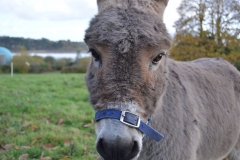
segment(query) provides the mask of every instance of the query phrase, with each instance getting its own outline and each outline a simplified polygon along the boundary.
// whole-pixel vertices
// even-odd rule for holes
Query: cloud
[[[180,6],[181,0],[170,0],[166,8],[164,15],[164,22],[166,25],[166,27],[171,35],[173,35],[175,32],[175,28],[173,26],[175,21],[177,21],[179,17],[179,14],[178,14],[176,9]]]
[[[36,38],[38,39],[43,37],[52,40],[65,40],[69,39],[73,41],[82,41],[85,33],[85,31],[88,27],[90,19],[97,14],[97,7],[96,0],[1,0],[0,17],[0,36],[24,37],[27,38]],[[170,0],[165,12],[164,17],[164,21],[169,32],[173,35],[175,33],[175,29],[172,26],[179,17],[176,11],[176,6],[177,8],[182,0]]]
[[[79,20],[88,19],[94,16],[97,12],[96,2],[92,0],[85,1],[81,0],[59,0],[55,1],[51,0],[30,0],[32,1],[26,0],[7,0],[1,2],[1,8],[0,12],[4,14],[10,14],[26,20],[45,20],[58,21],[75,20]]]

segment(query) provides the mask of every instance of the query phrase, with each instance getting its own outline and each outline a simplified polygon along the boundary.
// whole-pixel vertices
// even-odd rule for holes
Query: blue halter
[[[153,129],[150,125],[148,125],[150,120],[149,119],[148,124],[144,123],[140,118],[139,116],[131,113],[127,111],[123,111],[111,109],[107,109],[105,110],[97,111],[95,115],[95,121],[100,121],[101,119],[105,119],[107,118],[120,120],[121,122],[130,127],[136,128],[137,129],[146,135],[147,135],[158,142],[162,139],[163,139],[164,135],[163,135],[157,131]]]

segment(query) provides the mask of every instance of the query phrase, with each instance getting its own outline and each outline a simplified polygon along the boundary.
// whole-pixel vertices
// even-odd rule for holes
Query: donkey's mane
[[[90,28],[86,31],[85,40],[86,42],[90,41],[98,44],[102,44],[110,46],[114,46],[115,49],[120,53],[124,53],[129,51],[129,50],[134,48],[135,50],[140,47],[149,46],[156,46],[162,44],[169,47],[171,43],[171,39],[162,20],[157,17],[157,16],[152,14],[146,13],[135,8],[130,7],[124,10],[118,7],[114,7],[116,8],[111,8],[98,15],[91,21]]]

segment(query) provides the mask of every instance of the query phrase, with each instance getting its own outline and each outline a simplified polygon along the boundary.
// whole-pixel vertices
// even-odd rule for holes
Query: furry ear
[[[163,19],[163,16],[164,12],[169,0],[151,0],[151,2],[152,6],[157,14],[158,14],[159,18]]]
[[[105,10],[111,7],[111,6],[115,6],[113,5],[119,3],[117,2],[122,0],[98,0],[97,0],[98,10],[99,14],[100,13]]]
[[[125,6],[125,7],[129,5],[129,2],[135,1],[139,1],[137,0],[97,0],[98,9],[98,13],[100,13],[107,9],[108,9],[114,6],[114,7],[119,6]]]
[[[113,7],[111,6],[115,6],[128,7],[129,5],[134,6],[140,9],[146,10],[149,12],[153,12],[158,15],[161,19],[163,18],[163,14],[165,9],[167,5],[169,0],[97,0],[98,10],[99,14],[100,13],[107,9]]]
[[[156,2],[156,3],[160,3],[165,5],[166,8],[167,5],[169,0],[152,0]]]

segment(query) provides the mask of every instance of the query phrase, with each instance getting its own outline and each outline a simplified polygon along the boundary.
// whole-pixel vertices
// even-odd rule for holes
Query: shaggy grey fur
[[[237,141],[239,144],[240,122],[240,73],[231,65],[227,62],[221,59],[202,59],[191,62],[176,62],[170,59],[168,63],[169,68],[167,76],[167,85],[165,89],[165,93],[161,98],[159,106],[156,110],[153,118],[154,120],[152,126],[156,128],[165,135],[165,139],[159,143],[154,142],[149,139],[144,143],[141,155],[139,159],[160,160],[160,159],[199,160],[218,160],[222,159],[233,150],[232,159],[239,160],[240,156],[233,158],[237,150],[239,153],[239,145],[236,145]],[[237,147],[233,149],[235,145]]]
[[[154,6],[154,4],[161,8],[163,13],[167,0],[137,0],[133,4],[134,0],[113,1],[110,6],[105,6],[108,1],[98,0],[99,14],[92,20],[89,28],[86,32],[85,41],[88,45],[90,49],[94,49],[101,59],[97,60],[92,59],[89,66],[86,78],[87,86],[90,93],[90,102],[95,110],[100,110],[108,108],[121,109],[124,103],[124,108],[139,115],[145,122],[149,116],[153,116],[151,126],[165,135],[164,139],[158,143],[148,138],[142,143],[141,138],[135,130],[126,128],[122,123],[110,120],[106,123],[112,124],[109,127],[101,130],[102,126],[106,126],[105,121],[101,121],[96,124],[98,137],[97,143],[104,140],[106,134],[113,141],[111,145],[116,144],[126,135],[129,141],[133,139],[138,145],[140,152],[134,159],[147,160],[220,160],[229,155],[230,160],[240,160],[240,142],[239,138],[240,134],[240,75],[239,71],[226,61],[220,58],[210,59],[206,58],[188,62],[176,62],[168,57],[168,51],[171,44],[171,40],[162,21],[162,15],[148,5]],[[113,154],[108,157],[105,154],[106,159],[119,159],[121,151],[121,146],[116,146],[117,150],[113,150]],[[163,52],[166,53],[158,64],[153,64],[152,61],[158,54]],[[114,132],[120,132],[121,138]],[[139,5],[143,2],[149,2],[144,5]],[[110,135],[116,135],[116,142],[114,142],[114,136]],[[130,144],[133,142],[123,143],[123,145]],[[128,135],[135,135],[132,137]]]

